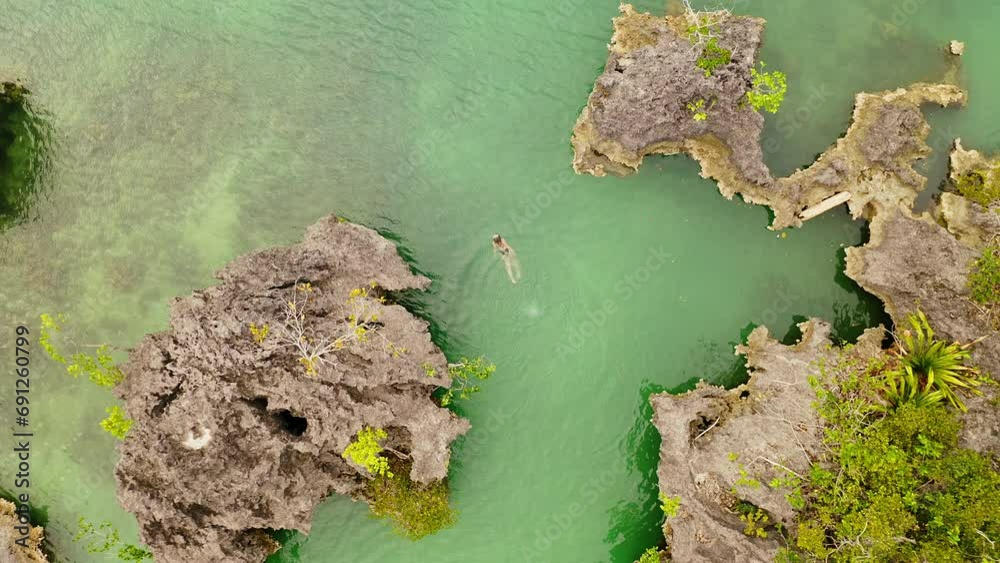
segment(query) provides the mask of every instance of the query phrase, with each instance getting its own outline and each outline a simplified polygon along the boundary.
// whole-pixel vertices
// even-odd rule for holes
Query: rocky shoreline
[[[407,458],[410,480],[424,485],[447,479],[451,442],[469,429],[469,423],[436,403],[431,393],[450,384],[446,358],[431,341],[427,323],[391,302],[393,292],[426,288],[430,281],[412,273],[392,243],[370,229],[328,217],[310,228],[302,244],[256,252],[238,258],[218,273],[219,284],[173,302],[169,330],[148,336],[137,345],[122,368],[127,378],[115,390],[136,422],[119,449],[121,456],[116,472],[120,504],[137,516],[142,538],[161,563],[200,561],[259,563],[278,547],[267,532],[276,528],[309,532],[313,509],[333,492],[362,499],[372,474],[341,455],[358,432],[367,427],[386,429],[385,447]],[[358,307],[366,308],[364,329],[372,340],[350,338],[310,374],[293,342],[280,341],[283,322],[312,322],[308,335],[355,333]]]
[[[1000,234],[1000,214],[956,193],[943,193],[929,213],[916,213],[912,206],[928,182],[913,166],[932,151],[926,142],[930,129],[920,109],[923,104],[964,105],[968,94],[957,85],[920,83],[892,91],[857,94],[851,125],[845,134],[810,166],[785,178],[772,179],[760,157],[761,124],[738,110],[758,114],[732,101],[746,95],[747,83],[738,79],[753,65],[762,40],[763,20],[732,15],[720,24],[720,41],[734,52],[732,65],[717,76],[700,76],[691,52],[678,29],[684,16],[653,17],[624,4],[615,24],[608,62],[573,132],[574,166],[577,173],[626,175],[635,172],[645,155],[687,153],[701,164],[702,176],[716,180],[723,195],[770,207],[775,212],[771,229],[802,226],[804,220],[846,203],[853,217],[869,220],[871,237],[863,247],[848,249],[846,274],[882,301],[896,326],[905,326],[908,316],[922,310],[942,338],[965,343],[984,337],[974,349],[973,361],[988,373],[1000,373],[1000,344],[995,323],[969,297],[969,271],[987,244]],[[845,353],[830,342],[830,326],[816,318],[800,325],[803,336],[798,344],[785,347],[760,326],[736,352],[745,356],[751,377],[745,385],[729,390],[703,383],[685,395],[652,395],[653,423],[663,437],[658,475],[662,498],[679,500],[679,507],[663,524],[671,559],[688,563],[728,561],[773,561],[780,545],[774,538],[748,537],[734,507],[744,501],[762,509],[787,530],[795,531],[795,514],[785,497],[774,488],[745,486],[789,474],[807,474],[812,461],[819,457],[821,421],[812,405],[817,396],[808,379],[818,373],[819,365]],[[983,396],[968,398],[961,444],[978,452],[1000,454],[1000,418],[997,414],[996,388],[987,386]],[[995,162],[956,143],[951,155],[952,182],[971,172],[992,178]],[[664,100],[694,95],[708,88],[721,100],[724,111],[703,121],[694,121],[683,105]],[[869,329],[849,353],[865,359],[883,355],[884,328]]]

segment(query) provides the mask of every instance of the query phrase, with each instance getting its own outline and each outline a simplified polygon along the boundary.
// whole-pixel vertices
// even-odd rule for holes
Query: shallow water
[[[395,235],[418,268],[437,281],[416,303],[435,322],[442,347],[453,356],[487,354],[499,367],[480,395],[458,407],[474,428],[455,448],[451,476],[459,525],[415,544],[397,537],[360,504],[334,497],[319,507],[310,536],[293,536],[273,561],[286,562],[630,562],[660,539],[655,479],[658,439],[647,422],[646,395],[702,377],[733,384],[741,374],[731,348],[751,323],[769,325],[782,337],[801,315],[831,318],[844,339],[882,318],[879,310],[838,273],[843,247],[861,242],[863,230],[838,210],[782,237],[768,230],[766,209],[724,200],[686,157],[652,158],[635,178],[573,177],[568,134],[604,61],[616,1],[561,0],[549,6],[523,0],[406,3],[326,1],[255,2],[0,0],[0,74],[22,75],[34,91],[34,106],[51,129],[51,146],[27,221],[5,231],[0,258],[0,316],[5,327],[24,321],[34,327],[41,312],[64,312],[80,338],[127,347],[166,325],[169,299],[212,283],[212,273],[233,257],[256,248],[296,241],[310,223],[333,211]],[[960,135],[970,148],[998,149],[1000,128],[990,125],[1000,87],[990,62],[1000,40],[984,25],[1000,8],[985,0],[960,4],[925,0],[776,3],[737,1],[737,10],[770,20],[763,59],[789,75],[790,92],[781,114],[767,119],[767,159],[778,174],[806,165],[845,130],[856,91],[888,88],[937,77],[946,67],[939,47],[950,38],[968,41],[964,72],[973,97],[966,111],[933,111],[938,150]],[[59,561],[111,561],[83,553],[72,540],[78,517],[112,521],[134,540],[135,519],[117,507],[114,495],[114,441],[96,426],[113,398],[38,358],[35,364],[33,498],[48,512],[47,534]],[[488,244],[491,233],[502,232],[520,253],[525,281],[512,287]],[[924,165],[934,187],[943,179],[945,161],[937,156]],[[636,7],[662,12],[663,1],[647,1]],[[13,459],[2,455],[0,469],[9,475]]]

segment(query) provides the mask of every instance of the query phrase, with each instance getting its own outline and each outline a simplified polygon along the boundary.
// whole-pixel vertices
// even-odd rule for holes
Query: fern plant
[[[912,402],[919,407],[946,401],[963,412],[967,410],[956,392],[960,391],[975,394],[981,394],[977,387],[982,383],[978,369],[965,363],[971,356],[970,348],[980,340],[968,344],[950,343],[935,338],[935,334],[923,312],[919,311],[907,318],[911,328],[905,331],[897,343],[895,352],[897,367],[887,371],[884,392],[885,399],[890,407],[897,408],[902,404]]]

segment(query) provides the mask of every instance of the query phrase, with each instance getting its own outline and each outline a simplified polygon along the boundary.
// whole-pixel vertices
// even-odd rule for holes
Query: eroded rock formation
[[[21,545],[16,542],[22,539],[22,535],[16,528],[22,525],[16,512],[16,505],[0,498],[0,563],[44,563],[48,561],[47,557],[42,550],[42,545],[44,538],[44,531],[42,527],[28,525],[30,530],[24,543],[27,545]]]
[[[609,172],[621,175],[635,172],[646,155],[688,153],[701,164],[702,176],[716,180],[721,194],[730,199],[739,193],[746,201],[771,207],[775,214],[771,229],[798,226],[826,201],[847,202],[854,216],[871,218],[879,207],[910,206],[927,181],[912,168],[913,163],[931,152],[925,141],[930,131],[919,106],[930,103],[946,106],[966,103],[966,93],[956,85],[918,83],[902,90],[857,94],[852,124],[848,131],[810,167],[785,178],[773,179],[763,160],[759,141],[764,119],[743,101],[750,86],[750,72],[760,46],[764,20],[733,15],[723,20],[719,28],[719,44],[733,51],[732,62],[707,76],[695,65],[701,51],[692,47],[685,34],[687,19],[683,16],[656,17],[638,13],[627,3],[616,22],[606,69],[599,78],[573,132],[574,170],[601,176]],[[686,103],[700,98],[717,100],[705,121],[694,120]]]
[[[731,50],[731,62],[714,70],[709,77],[696,64],[702,50],[690,42],[685,31],[689,24],[684,16],[657,17],[636,12],[630,4],[624,4],[615,20],[608,61],[573,131],[574,167],[578,173],[627,175],[635,172],[648,154],[711,153],[724,156],[740,177],[750,182],[769,184],[772,179],[764,162],[760,145],[763,117],[741,101],[746,94],[766,23],[761,18],[727,17],[715,30],[719,47]],[[703,100],[709,117],[703,121],[695,120],[688,104]]]
[[[663,495],[681,498],[678,514],[666,521],[665,528],[672,560],[694,563],[732,561],[755,563],[770,563],[780,545],[774,534],[764,539],[745,536],[735,505],[743,499],[767,511],[778,522],[793,530],[796,518],[783,490],[765,485],[770,479],[787,477],[789,471],[805,476],[813,460],[822,452],[820,419],[812,406],[816,394],[807,380],[817,373],[820,360],[834,361],[839,352],[831,345],[829,324],[812,319],[800,325],[803,337],[795,346],[785,346],[771,337],[765,327],[756,328],[738,352],[746,357],[750,381],[732,390],[702,383],[694,390],[682,395],[658,394],[650,398],[654,410],[653,421],[662,438],[658,476]],[[851,352],[864,358],[879,353],[883,330],[870,329]]]
[[[926,143],[930,130],[921,110],[922,104],[964,105],[968,95],[955,84],[917,84],[891,91],[857,94],[850,129],[809,167],[784,178],[772,179],[760,156],[761,118],[741,101],[749,87],[749,73],[761,43],[763,20],[730,16],[718,27],[719,44],[733,51],[733,61],[707,77],[695,64],[700,53],[687,41],[685,16],[654,17],[624,5],[615,23],[608,62],[573,131],[574,170],[595,175],[634,173],[646,155],[687,153],[700,162],[703,176],[717,181],[722,194],[773,208],[773,229],[796,226],[823,211],[846,203],[853,217],[870,221],[871,240],[863,247],[848,250],[847,275],[884,302],[896,326],[920,308],[942,338],[965,342],[987,336],[975,349],[974,360],[985,372],[1000,374],[1000,343],[993,319],[969,299],[968,276],[974,260],[1000,232],[1000,214],[953,193],[943,193],[930,213],[914,213],[913,204],[928,182],[913,166],[932,151]],[[663,437],[659,475],[662,494],[683,499],[678,516],[668,519],[665,530],[674,560],[689,563],[724,561],[772,561],[777,546],[772,540],[747,538],[732,507],[740,498],[761,507],[788,527],[795,526],[787,499],[772,489],[737,487],[748,465],[763,478],[776,471],[804,472],[816,447],[817,418],[810,405],[815,396],[806,379],[817,372],[816,362],[835,354],[828,341],[829,328],[820,321],[803,324],[804,340],[794,347],[781,346],[759,328],[740,352],[746,354],[752,377],[746,385],[732,391],[704,384],[684,396],[654,395],[654,422]],[[985,396],[967,399],[963,445],[984,452],[1000,452],[1000,420],[993,405],[996,387],[985,387]],[[973,170],[1000,172],[997,162],[957,145],[952,155],[953,178]],[[872,329],[853,353],[878,354],[883,333]],[[686,103],[700,98],[717,100],[706,119],[694,119]]]
[[[425,366],[447,375],[446,359],[431,340],[426,323],[395,304],[378,300],[397,291],[427,288],[429,279],[412,274],[391,243],[371,230],[330,217],[310,228],[302,244],[256,252],[236,259],[217,274],[220,284],[173,302],[169,330],[147,336],[132,352],[123,370],[127,377],[117,390],[135,424],[120,448],[121,458],[116,473],[121,504],[138,517],[142,539],[163,563],[200,561],[258,563],[276,548],[266,529],[293,529],[308,533],[314,507],[329,494],[359,495],[368,473],[340,456],[357,432],[366,426],[385,428],[389,434],[387,445],[412,459],[411,479],[425,483],[446,478],[451,442],[469,428],[468,422],[435,404],[430,395],[437,387],[451,385],[446,375],[427,377]],[[343,333],[356,309],[346,302],[353,289],[369,288],[366,307],[377,308],[377,319],[366,325],[370,341],[340,347],[313,376],[307,375],[291,342],[281,343],[279,331],[293,300],[315,338]],[[270,327],[270,334],[259,345],[248,329],[251,324]],[[301,301],[305,283],[312,284],[307,310]]]

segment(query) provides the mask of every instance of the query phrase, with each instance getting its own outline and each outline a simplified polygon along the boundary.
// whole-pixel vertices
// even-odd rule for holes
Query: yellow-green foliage
[[[255,342],[259,345],[263,345],[270,332],[270,326],[266,323],[259,326],[252,322],[249,326],[249,330]]]
[[[782,104],[787,91],[786,75],[780,71],[762,72],[766,66],[765,62],[760,62],[760,72],[755,68],[751,68],[752,87],[747,93],[747,100],[756,111],[764,110],[773,114],[777,112]]]
[[[132,419],[127,418],[125,411],[121,408],[116,406],[106,408],[107,417],[100,423],[101,428],[119,440],[124,440],[128,432],[131,428],[134,422]]]
[[[373,514],[379,518],[387,518],[392,520],[397,533],[412,540],[417,540],[453,525],[457,517],[457,512],[448,504],[449,488],[443,480],[427,485],[415,484],[409,477],[410,467],[408,463],[394,459],[392,472],[375,478],[368,484],[367,493]]]
[[[41,327],[39,341],[42,348],[53,360],[65,365],[68,373],[76,379],[81,375],[86,375],[90,381],[102,387],[110,388],[115,386],[124,379],[124,375],[117,366],[110,354],[110,348],[107,344],[97,347],[94,353],[79,352],[71,354],[69,360],[58,350],[53,342],[53,337],[62,332],[65,319],[61,314],[55,317],[43,313],[40,317]]]
[[[481,356],[473,360],[462,356],[460,363],[449,365],[449,375],[452,380],[452,387],[448,388],[442,396],[441,401],[442,406],[446,406],[452,403],[455,399],[468,399],[480,391],[480,387],[471,383],[476,380],[483,381],[489,379],[496,370],[496,365],[488,361],[485,357]],[[432,373],[433,367],[423,366],[427,375],[433,377]]]
[[[696,63],[697,67],[703,70],[706,77],[711,76],[716,69],[731,63],[731,50],[720,47],[716,38],[712,38],[707,41],[703,50],[699,58]]]
[[[345,459],[349,459],[367,469],[372,475],[392,478],[393,474],[390,469],[388,460],[381,455],[384,450],[380,442],[388,437],[387,432],[380,428],[364,427],[357,435],[355,440],[345,450],[342,455]]]
[[[922,406],[910,401],[892,410],[881,406],[881,380],[894,361],[884,356],[865,362],[846,354],[834,366],[822,369],[821,378],[811,379],[819,397],[816,406],[825,423],[824,438],[827,454],[813,465],[803,486],[806,507],[800,512],[797,538],[791,543],[800,553],[785,556],[786,561],[845,563],[862,560],[877,562],[936,562],[994,561],[1000,558],[1000,476],[989,457],[960,447],[958,437],[963,423],[945,401]]]
[[[115,552],[116,547],[119,561],[134,563],[144,561],[148,559],[153,559],[153,554],[147,549],[136,545],[123,543],[117,530],[111,522],[105,521],[98,525],[92,524],[86,518],[80,517],[78,524],[78,531],[73,540],[75,542],[87,541],[84,545],[86,551],[90,554]]]
[[[648,548],[635,563],[661,563],[662,559],[659,550],[655,548]]]
[[[700,98],[687,104],[687,108],[692,114],[692,116],[695,121],[705,121],[708,117],[708,111],[711,107],[706,107],[706,102],[704,98]]]
[[[972,300],[987,307],[993,307],[1000,304],[1000,243],[996,240],[992,240],[983,250],[982,255],[973,263],[969,278],[969,287]]]
[[[671,497],[666,496],[663,492],[659,492],[659,499],[661,504],[661,508],[664,514],[668,518],[672,518],[677,515],[681,502],[681,497],[677,496]]]
[[[771,523],[770,518],[766,511],[750,503],[744,501],[738,504],[737,509],[740,514],[739,517],[744,524],[744,528],[743,533],[748,536],[760,538],[767,538],[768,536],[766,529]]]
[[[967,199],[985,207],[989,206],[1000,199],[1000,176],[993,169],[978,169],[955,176],[955,185],[958,193]]]

